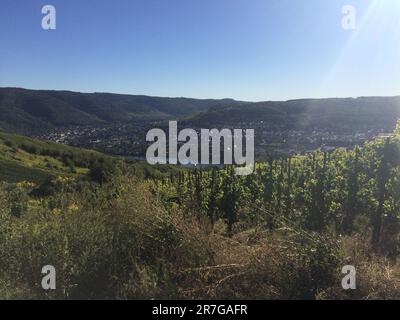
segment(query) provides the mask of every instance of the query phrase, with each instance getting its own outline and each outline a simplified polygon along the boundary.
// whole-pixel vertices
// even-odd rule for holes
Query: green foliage
[[[400,266],[395,262],[400,253],[400,137],[399,132],[392,138],[374,140],[352,150],[340,149],[328,153],[320,151],[288,159],[271,159],[266,163],[258,163],[252,176],[235,176],[233,167],[193,170],[149,167],[141,163],[128,163],[87,151],[0,133],[1,163],[12,173],[16,164],[26,174],[47,173],[39,184],[24,182],[0,184],[0,268],[0,298],[125,299],[146,298],[204,298],[261,299],[398,298]],[[341,267],[348,264],[355,265],[360,276],[359,290],[347,293],[341,289]],[[40,268],[48,263],[56,266],[58,290],[46,293],[40,287]],[[72,164],[77,171],[87,169],[87,174],[70,173]],[[45,170],[44,165],[62,168]],[[382,280],[375,272],[381,272]]]
[[[28,207],[16,219],[12,207],[15,203],[12,193],[25,191],[23,189],[8,191],[2,187],[0,194],[4,205],[0,215],[0,281],[8,282],[9,289],[5,292],[0,291],[0,297],[18,297],[21,286],[25,289],[24,294],[37,298],[67,298],[71,299],[84,298],[164,298],[178,295],[177,288],[168,285],[172,278],[183,268],[195,267],[208,262],[209,254],[200,235],[185,233],[185,225],[164,210],[150,192],[151,186],[132,177],[115,177],[107,186],[86,188],[78,193],[76,186],[70,189],[69,184],[75,183],[68,179],[57,179],[63,191],[43,200],[31,200]],[[40,273],[41,267],[48,264],[55,265],[57,272],[57,291],[47,294],[40,288]]]
[[[97,152],[74,148],[54,143],[47,142],[16,135],[4,133],[0,133],[0,171],[0,180],[15,182],[26,180],[38,182],[41,182],[50,176],[67,173],[76,174],[79,168],[81,172],[88,168],[90,164],[106,157]]]
[[[113,176],[116,172],[116,168],[115,166],[116,164],[110,161],[98,161],[100,162],[95,162],[90,168],[89,176],[95,181],[102,183],[109,181]]]
[[[339,149],[329,153],[319,151],[306,155],[283,160],[279,159],[257,164],[254,174],[247,177],[235,176],[231,167],[201,171],[189,171],[181,173],[177,178],[173,175],[168,179],[159,180],[157,184],[159,193],[166,203],[175,203],[184,210],[199,215],[208,216],[212,226],[219,219],[223,219],[227,224],[227,234],[231,236],[236,222],[252,225],[265,225],[271,230],[290,224],[306,230],[321,232],[332,229],[337,235],[354,233],[354,221],[360,216],[368,217],[371,221],[373,234],[370,240],[384,251],[397,247],[397,238],[388,235],[396,233],[400,225],[398,212],[400,212],[398,186],[400,165],[399,136],[385,140],[377,139],[353,150]]]
[[[227,123],[231,125],[245,122],[250,123],[260,123],[260,120],[266,128],[297,129],[309,130],[310,128],[317,129],[321,129],[334,132],[356,132],[354,130],[366,130],[376,127],[383,127],[388,124],[394,126],[398,117],[400,97],[361,97],[356,99],[351,98],[323,99],[308,99],[284,101],[273,101],[252,103],[232,104],[226,106],[220,105],[215,106],[187,120],[197,126],[221,126],[226,127]]]
[[[206,109],[216,104],[223,105],[235,105],[240,103],[233,100],[226,99],[224,100],[176,98],[169,98],[100,93],[84,93],[61,91],[30,90],[17,88],[0,88],[0,126],[11,132],[26,134],[33,134],[42,132],[58,126],[85,125],[103,125],[109,123],[132,121],[146,121],[176,118],[182,116],[187,116]]]

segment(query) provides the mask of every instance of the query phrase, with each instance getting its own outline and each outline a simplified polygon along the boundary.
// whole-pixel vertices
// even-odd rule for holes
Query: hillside
[[[180,172],[185,171],[184,169],[168,165],[152,166],[143,161],[130,160],[111,156],[98,152],[81,148],[72,147],[62,144],[31,138],[19,135],[7,133],[0,131],[0,182],[4,181],[13,183],[25,181],[30,182],[41,183],[45,181],[49,178],[59,177],[88,178],[92,181],[102,182],[106,175],[114,175],[120,165],[126,170],[130,172],[138,178],[159,178]]]
[[[115,94],[107,93],[82,93],[66,91],[31,90],[16,88],[0,88],[0,129],[18,133],[34,133],[60,126],[81,125],[90,125],[110,123],[121,121],[145,121],[167,119],[190,115],[217,105],[235,105],[240,103],[233,100],[205,100],[182,98],[169,98]]]
[[[373,97],[293,100],[288,101],[242,102],[229,99],[216,100],[210,99],[206,100],[185,98],[170,98],[104,93],[82,93],[66,91],[32,90],[13,88],[0,88],[0,129],[12,132],[33,135],[59,127],[94,125],[100,126],[122,122],[143,123],[159,120],[178,119],[185,120],[187,125],[201,127],[221,126],[230,127],[242,123],[262,123],[263,127],[282,129],[322,129],[340,132],[351,131],[355,129],[366,130],[373,128],[393,128],[400,113],[400,97]]]
[[[112,175],[107,182],[99,184],[60,177],[52,184],[38,187],[27,183],[10,184],[0,183],[0,266],[0,299],[7,299],[181,299],[222,300],[266,299],[287,300],[400,299],[400,221],[399,217],[400,163],[400,124],[393,137],[386,139],[379,138],[353,149],[338,149],[330,153],[318,151],[307,155],[258,163],[252,176],[236,176],[232,167],[191,170],[159,179],[139,179],[129,171],[121,170]],[[34,161],[46,152],[59,150],[60,146],[9,135],[2,135],[2,145],[18,144],[16,155],[27,159],[31,153]],[[38,276],[43,265],[52,265],[57,271],[57,288],[48,292],[38,285]],[[356,268],[356,290],[343,290],[343,266]],[[12,151],[7,149],[1,153],[12,157]],[[20,149],[29,150],[28,154],[19,155]]]
[[[287,129],[320,129],[336,131],[336,132],[351,131],[355,129],[368,130],[374,127],[389,128],[394,127],[400,114],[400,97],[361,97],[359,98],[313,99],[293,100],[282,102],[262,102],[225,107],[212,108],[188,119],[187,122],[195,126],[222,126],[227,123],[232,124],[236,124],[242,122],[250,123],[254,122],[258,123],[263,122],[263,127],[277,127]]]
[[[47,177],[60,175],[67,176],[80,176],[85,175],[89,172],[89,168],[99,161],[111,160],[112,158],[97,152],[67,146],[50,142],[47,142],[7,133],[0,132],[0,181],[16,182],[25,181],[40,182],[44,181]]]

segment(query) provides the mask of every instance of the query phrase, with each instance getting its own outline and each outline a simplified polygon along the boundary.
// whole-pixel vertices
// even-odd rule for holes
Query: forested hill
[[[357,129],[368,130],[375,127],[386,128],[394,127],[400,114],[400,96],[395,97],[371,97],[349,98],[315,99],[292,100],[283,102],[262,102],[232,106],[214,107],[190,118],[188,122],[198,126],[222,126],[227,123],[233,124],[242,123],[261,123],[266,127],[276,127],[291,129],[322,129],[342,132]]]
[[[188,125],[205,127],[216,126],[232,127],[240,123],[250,123],[254,122],[270,128],[276,127],[287,129],[307,129],[322,128],[326,130],[340,131],[369,130],[373,128],[392,128],[400,114],[400,97],[373,97],[295,100],[276,102],[271,101],[254,103],[237,101],[232,99],[215,100],[211,99],[170,98],[104,93],[82,93],[67,91],[31,90],[16,88],[0,88],[0,129],[13,132],[26,134],[37,133],[45,129],[75,125],[99,125],[119,122],[132,121],[148,122],[156,120],[179,119],[186,119]]]
[[[214,100],[210,99],[206,100],[183,98],[172,98],[154,97],[139,95],[128,95],[105,93],[82,93],[67,91],[30,90],[17,88],[0,88],[0,128],[19,133],[29,133],[58,126],[102,124],[123,121],[146,121],[175,118],[191,115],[216,105],[223,106],[231,106],[241,103],[230,99]]]

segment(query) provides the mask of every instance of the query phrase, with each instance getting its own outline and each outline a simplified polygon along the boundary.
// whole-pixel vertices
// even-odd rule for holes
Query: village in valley
[[[394,128],[390,126],[369,128],[368,130],[358,130],[342,132],[334,132],[318,128],[310,128],[306,130],[299,130],[266,126],[262,121],[257,122],[244,122],[232,124],[226,124],[224,128],[254,128],[255,136],[255,152],[256,160],[262,161],[271,156],[278,157],[300,155],[320,149],[324,151],[331,151],[337,148],[350,148],[356,145],[360,145],[376,137],[389,137],[388,132],[392,132]],[[61,127],[42,134],[40,138],[72,146],[93,149],[110,154],[124,156],[140,160],[145,158],[146,150],[149,144],[145,141],[147,132],[153,128],[167,128],[168,122],[138,122],[124,123],[120,122],[115,124],[81,126]],[[202,128],[194,126],[191,126],[199,135]]]

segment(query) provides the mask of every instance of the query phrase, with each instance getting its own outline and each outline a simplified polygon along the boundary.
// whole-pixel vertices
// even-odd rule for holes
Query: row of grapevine
[[[235,223],[243,219],[252,224],[272,230],[290,224],[302,229],[320,232],[330,230],[338,234],[350,234],[354,232],[371,232],[371,240],[374,246],[378,247],[383,243],[392,250],[396,250],[396,239],[399,232],[400,204],[400,131],[396,129],[396,134],[393,138],[383,139],[376,139],[352,150],[338,149],[331,152],[316,151],[305,156],[297,156],[286,159],[271,159],[264,163],[257,163],[254,174],[246,176],[235,176],[233,167],[215,168],[204,170],[190,170],[156,181],[157,190],[167,205],[177,206],[191,214],[197,215],[200,219],[206,217],[212,227],[219,218],[226,222],[228,235],[232,235]],[[367,227],[371,230],[356,230],[355,221],[361,217],[370,222]]]

